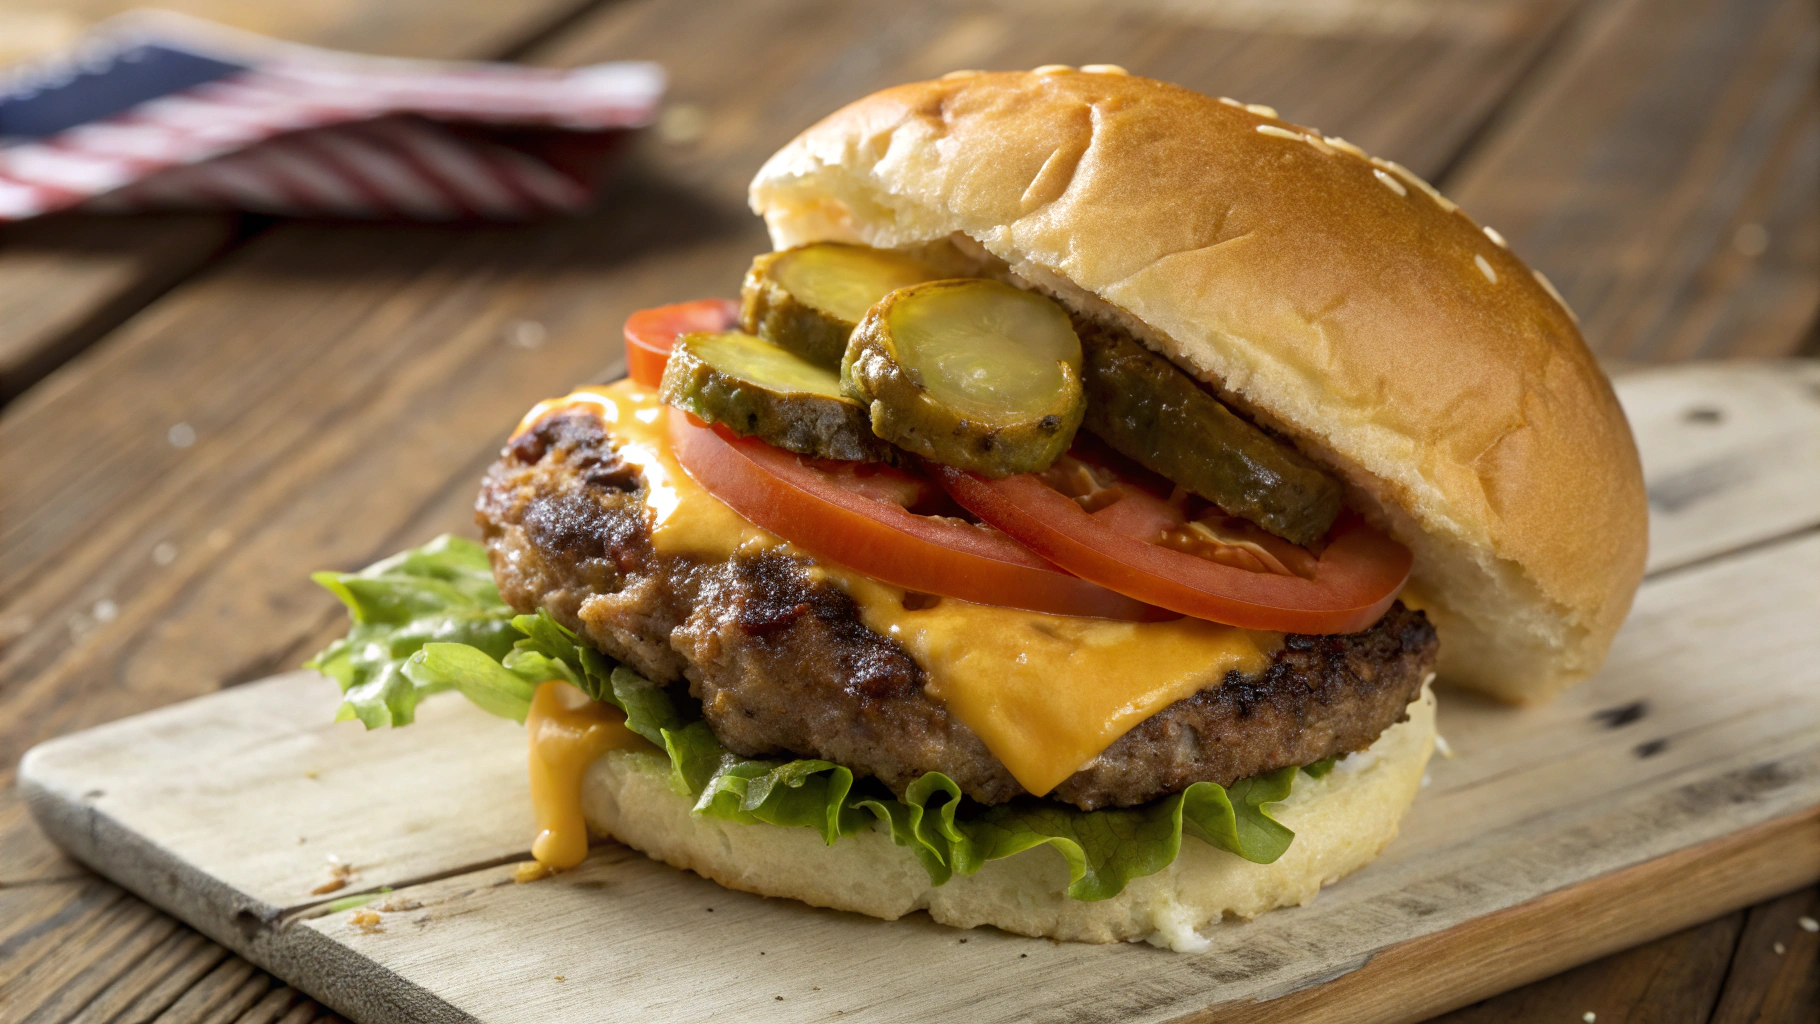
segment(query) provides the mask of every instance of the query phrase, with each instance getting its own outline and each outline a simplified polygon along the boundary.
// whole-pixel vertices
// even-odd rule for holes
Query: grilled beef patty
[[[556,410],[506,447],[485,478],[476,509],[501,595],[520,612],[541,607],[604,652],[662,684],[686,679],[720,743],[744,757],[788,755],[826,759],[879,779],[897,794],[927,770],[945,772],[970,798],[993,805],[1025,792],[976,735],[924,692],[925,672],[898,643],[867,628],[846,593],[806,572],[809,560],[778,551],[712,563],[657,555],[650,543],[644,481],[636,468],[619,457],[592,411]],[[1437,638],[1425,616],[1398,603],[1370,630],[1343,636],[1289,635],[1261,674],[1229,673],[1221,685],[1176,702],[1137,726],[1050,794],[1085,809],[1139,804],[1205,779],[1219,784],[1366,748],[1390,725],[1401,720],[1436,660]]]

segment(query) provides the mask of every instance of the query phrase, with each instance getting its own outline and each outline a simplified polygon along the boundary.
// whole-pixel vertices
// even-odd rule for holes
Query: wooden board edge
[[[1178,1024],[1258,1024],[1296,1020],[1320,1020],[1327,1024],[1412,1024],[1746,906],[1820,881],[1820,810],[1820,805],[1607,874],[1426,936],[1408,940],[1374,955],[1365,965],[1332,981],[1266,1002],[1223,1003],[1175,1019]],[[1566,933],[1545,927],[1566,917],[1580,922]],[[1657,912],[1647,915],[1634,912],[1646,900]],[[1674,892],[1673,902],[1664,903],[1662,892]]]
[[[17,786],[35,821],[56,846],[88,867],[353,1021],[410,1021],[431,1024],[483,1024],[446,1001],[319,932],[283,918],[283,912],[212,877],[76,797],[45,786],[32,776],[30,751],[21,763]]]

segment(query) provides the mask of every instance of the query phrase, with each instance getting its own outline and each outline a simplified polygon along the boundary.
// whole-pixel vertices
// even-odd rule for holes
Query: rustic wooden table
[[[794,0],[733,6],[677,0],[397,0],[360,4],[254,4],[239,0],[180,0],[188,12],[305,42],[416,56],[508,58],[557,65],[629,57],[661,60],[674,76],[667,117],[638,144],[597,215],[560,224],[472,228],[294,223],[213,215],[46,219],[0,230],[0,475],[0,1021],[308,1021],[328,1016],[306,998],[63,857],[34,830],[11,784],[18,756],[42,739],[292,667],[343,627],[340,610],[305,580],[312,568],[358,565],[436,531],[465,529],[474,481],[518,413],[537,399],[597,374],[619,355],[618,323],[637,306],[729,291],[764,232],[744,208],[743,186],[760,161],[799,127],[872,88],[959,68],[1101,62],[1256,102],[1397,159],[1434,181],[1562,287],[1595,349],[1613,364],[1820,353],[1820,20],[1810,0],[1344,0],[1292,8],[1245,0],[1100,5],[1019,0],[919,4]],[[1447,1022],[1622,1020],[1810,1022],[1820,1017],[1820,939],[1796,924],[1820,915],[1820,889],[1758,905],[1452,1013]],[[0,61],[63,41],[125,4],[114,0],[0,1]]]

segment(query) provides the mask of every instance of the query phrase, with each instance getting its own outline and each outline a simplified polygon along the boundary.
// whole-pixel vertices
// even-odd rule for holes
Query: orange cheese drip
[[[586,858],[589,838],[581,804],[582,780],[587,768],[605,752],[617,749],[655,749],[625,726],[625,714],[610,705],[594,702],[574,686],[562,681],[548,681],[537,687],[525,722],[529,741],[529,780],[534,813],[539,831],[531,850],[537,862],[553,870],[571,869]]]

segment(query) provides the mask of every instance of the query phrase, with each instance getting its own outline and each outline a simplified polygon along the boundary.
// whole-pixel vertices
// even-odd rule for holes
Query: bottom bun
[[[1046,845],[986,864],[976,873],[935,887],[909,850],[895,845],[888,833],[873,827],[826,847],[813,829],[732,822],[690,814],[691,801],[668,787],[668,761],[655,753],[612,752],[595,762],[584,783],[584,809],[590,828],[679,868],[691,870],[728,888],[890,919],[921,909],[940,923],[966,928],[988,925],[1023,935],[1092,942],[1143,939],[1181,951],[1198,951],[1209,944],[1196,930],[1227,915],[1247,919],[1277,907],[1310,902],[1320,889],[1371,861],[1396,834],[1400,819],[1415,797],[1434,743],[1434,698],[1426,686],[1403,722],[1391,727],[1367,750],[1344,759],[1322,780],[1299,774],[1289,797],[1272,814],[1297,834],[1288,851],[1273,864],[1255,864],[1186,836],[1172,865],[1155,874],[1131,880],[1117,897],[1092,903],[1072,900],[1063,895],[1069,879],[1064,859]]]

